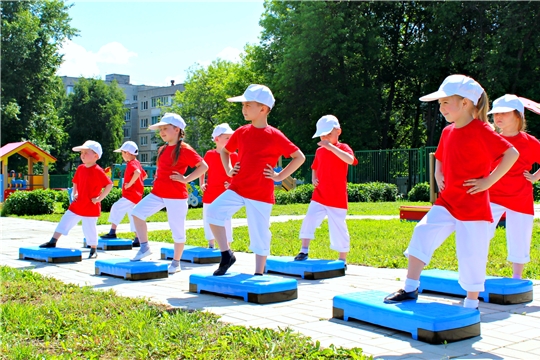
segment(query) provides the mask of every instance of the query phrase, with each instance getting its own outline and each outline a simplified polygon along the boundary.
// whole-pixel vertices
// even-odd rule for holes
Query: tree
[[[125,98],[124,92],[114,80],[109,86],[103,80],[81,78],[74,87],[74,93],[68,97],[65,113],[67,125],[66,129],[69,135],[68,148],[64,150],[70,153],[72,147],[83,144],[87,140],[95,140],[101,144],[103,152],[102,159],[98,162],[104,167],[121,161],[120,154],[112,152],[121,146],[123,139],[123,131],[124,117],[126,110],[123,105]],[[77,158],[77,154],[72,154],[71,159]]]
[[[0,5],[2,15],[1,54],[2,67],[1,74],[2,103],[0,107],[2,115],[1,120],[2,129],[1,140],[2,144],[25,140],[29,140],[54,154],[56,147],[64,142],[66,138],[62,120],[57,111],[65,96],[61,80],[54,75],[62,60],[62,56],[58,54],[59,47],[64,39],[71,39],[77,31],[69,25],[68,6],[59,0],[39,0],[37,1],[2,1]]]

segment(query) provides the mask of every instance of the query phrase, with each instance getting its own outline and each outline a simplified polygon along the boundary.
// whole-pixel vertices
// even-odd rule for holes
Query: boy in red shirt
[[[97,226],[97,221],[101,211],[101,206],[100,202],[108,195],[113,186],[111,179],[105,173],[101,167],[95,163],[102,156],[102,146],[96,141],[88,140],[83,145],[72,148],[73,151],[81,152],[80,158],[83,164],[78,167],[73,178],[73,189],[72,196],[73,200],[65,214],[62,217],[50,241],[40,245],[40,248],[55,248],[57,242],[61,235],[67,235],[72,228],[82,219],[82,228],[87,244],[91,247],[89,258],[97,257],[96,249],[98,241]]]
[[[221,159],[221,151],[228,141],[231,136],[234,132],[227,123],[217,125],[212,134],[212,138],[216,145],[216,149],[207,151],[203,159],[209,167],[206,176],[207,180],[205,182],[205,175],[201,176],[199,180],[201,189],[203,192],[203,221],[205,236],[208,242],[208,247],[212,249],[215,247],[215,240],[207,219],[207,209],[210,204],[229,187],[232,178],[226,174]],[[230,219],[225,222],[225,227],[228,245],[232,242],[232,223]],[[231,159],[231,163],[235,164],[237,162],[238,154],[234,152],[230,154]]]
[[[111,222],[111,228],[108,234],[102,235],[101,238],[110,239],[116,239],[116,230],[117,226],[122,220],[127,213],[130,223],[130,228],[132,232],[136,232],[131,213],[135,205],[140,202],[143,196],[144,186],[144,181],[148,176],[137,159],[138,151],[138,147],[136,143],[132,141],[127,141],[118,149],[113,152],[121,152],[123,160],[126,161],[126,167],[124,175],[124,179],[122,189],[122,196],[118,201],[114,203],[111,209],[108,221]],[[141,247],[137,235],[133,243],[133,247]]]
[[[269,88],[263,85],[252,84],[245,90],[244,95],[226,99],[231,102],[242,102],[242,110],[245,120],[252,122],[237,129],[221,152],[221,159],[227,174],[233,178],[230,187],[214,201],[207,209],[208,221],[221,250],[221,261],[218,269],[214,272],[215,276],[224,275],[230,267],[235,263],[236,259],[228,245],[224,224],[242,207],[246,207],[247,218],[250,241],[250,250],[256,254],[256,262],[255,275],[262,275],[266,264],[266,258],[270,253],[270,217],[272,206],[275,201],[274,194],[274,181],[282,181],[293,173],[305,160],[305,156],[282,132],[268,124],[267,118],[275,102],[274,98]],[[292,157],[292,161],[279,173],[274,172],[274,168],[280,156]],[[232,166],[229,155],[238,149],[238,162]]]
[[[338,119],[332,115],[327,115],[320,118],[316,125],[317,130],[312,138],[320,137],[319,148],[317,149],[312,169],[312,182],[314,186],[314,192],[300,231],[300,238],[302,242],[302,247],[299,254],[295,257],[295,261],[307,260],[310,241],[315,238],[315,229],[320,226],[326,215],[328,220],[331,248],[339,252],[339,260],[345,261],[350,248],[350,238],[346,223],[346,216],[348,205],[347,182],[348,165],[357,165],[358,163],[351,148],[346,144],[338,142],[341,131]]]

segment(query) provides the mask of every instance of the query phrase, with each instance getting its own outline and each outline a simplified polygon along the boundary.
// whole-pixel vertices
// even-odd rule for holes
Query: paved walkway
[[[409,334],[354,321],[349,322],[332,319],[332,300],[335,295],[375,289],[391,293],[400,287],[407,271],[400,269],[381,269],[349,265],[346,277],[315,281],[298,280],[298,299],[281,303],[262,305],[247,303],[237,299],[188,292],[190,273],[214,271],[216,264],[202,265],[181,262],[183,271],[168,278],[134,282],[110,277],[94,275],[94,260],[65,264],[50,264],[32,261],[18,260],[18,249],[22,246],[35,246],[48,240],[56,227],[56,223],[10,218],[1,218],[0,264],[18,268],[29,268],[41,274],[51,276],[67,283],[91,286],[96,289],[112,289],[121,296],[142,297],[174,307],[205,310],[221,315],[222,321],[238,325],[273,328],[290,328],[321,342],[322,346],[362,347],[365,353],[381,359],[440,359],[444,358],[505,359],[529,359],[540,358],[540,282],[535,280],[535,301],[527,304],[506,306],[480,303],[482,336],[446,345],[431,345],[413,340]],[[236,253],[238,260],[233,267],[234,271],[252,273],[254,266],[254,254]],[[81,226],[76,226],[67,237],[60,239],[61,247],[81,248],[83,236]],[[99,252],[99,259],[133,256],[134,250]],[[420,296],[461,307],[459,298],[428,295]],[[161,244],[150,242],[153,250],[152,260],[158,260]],[[286,221],[290,219],[300,219],[304,216],[274,216],[271,221]],[[150,223],[150,230],[167,228],[165,223]],[[188,228],[201,227],[201,221],[188,221]],[[234,226],[246,225],[244,219],[234,219]],[[106,232],[110,226],[99,226],[99,232]],[[128,230],[126,225],[121,225],[119,231]],[[397,217],[375,217],[382,220]],[[83,259],[88,250],[83,248]]]

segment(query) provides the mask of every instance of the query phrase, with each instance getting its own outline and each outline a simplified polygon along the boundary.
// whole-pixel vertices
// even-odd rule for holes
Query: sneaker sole
[[[145,253],[142,257],[138,258],[133,258],[129,260],[131,261],[139,261],[153,254],[151,253],[153,252],[149,252]]]

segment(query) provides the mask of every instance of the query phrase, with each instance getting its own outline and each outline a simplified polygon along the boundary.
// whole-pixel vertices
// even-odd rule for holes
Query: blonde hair
[[[518,120],[519,124],[518,127],[518,131],[526,131],[526,121],[524,113],[519,112],[518,110],[514,110],[513,113]]]
[[[477,104],[475,108],[476,112],[476,113],[475,117],[484,122],[489,124],[488,120],[488,116],[487,114],[489,106],[489,100],[486,92],[484,91],[480,97]]]
[[[183,139],[185,135],[185,131],[180,128],[179,129],[178,140],[172,153],[171,156],[173,160],[173,165],[176,165],[180,156],[182,144],[183,144]],[[167,145],[163,145],[160,149],[157,156],[156,163],[158,162],[160,157],[164,151],[166,149]],[[176,128],[178,128],[176,126],[172,125],[170,125]]]

